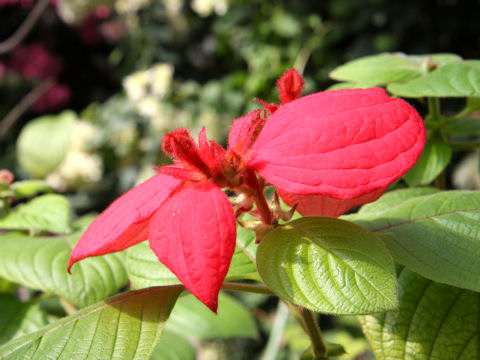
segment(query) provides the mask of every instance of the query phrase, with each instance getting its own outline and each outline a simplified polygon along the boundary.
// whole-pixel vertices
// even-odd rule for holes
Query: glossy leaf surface
[[[422,277],[404,268],[399,275],[399,298],[400,304],[398,312],[364,316],[360,317],[363,329],[378,360],[435,360],[478,359],[480,354],[478,346],[479,336],[480,295],[475,292],[433,282]]]
[[[281,297],[300,306],[323,313],[344,314],[362,314],[396,309],[397,304],[396,293],[396,283],[392,260],[387,250],[380,240],[368,231],[351,223],[337,219],[316,217],[306,217],[291,222],[270,232],[261,242],[257,254],[257,263],[260,275],[266,284]]]
[[[437,192],[422,196],[408,190],[400,190],[384,195],[373,208],[362,209],[358,214],[350,215],[342,218],[352,221],[373,231],[384,241],[395,260],[423,276],[436,281],[476,291],[480,291],[480,263],[478,259],[480,252],[480,230],[478,225],[480,220],[480,193],[471,191],[457,191]],[[403,201],[399,201],[399,196],[403,193],[403,197]]]
[[[128,281],[124,265],[124,253],[118,253],[87,259],[72,270],[72,275],[67,274],[66,269],[70,252],[84,229],[80,229],[69,236],[45,237],[32,237],[16,232],[8,233],[0,236],[0,276],[10,281],[15,282],[34,289],[56,294],[81,307],[93,303],[113,294]]]
[[[38,197],[25,204],[20,205],[15,208],[5,216],[0,217],[0,229],[22,230],[29,231],[43,231],[55,233],[65,233],[68,229],[68,225],[70,213],[67,199],[61,195],[51,194],[47,194]]]
[[[157,344],[169,315],[179,294],[184,288],[180,286],[156,288],[127,292],[86,308],[73,315],[58,321],[36,332],[14,340],[0,347],[1,359],[29,359],[34,360],[53,359],[60,360],[83,359],[114,359],[133,360],[148,359]]]

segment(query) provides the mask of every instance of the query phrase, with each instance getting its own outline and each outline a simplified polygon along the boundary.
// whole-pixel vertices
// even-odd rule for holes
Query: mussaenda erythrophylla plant
[[[262,103],[264,107],[234,121],[229,134],[229,144],[227,149],[207,138],[205,128],[200,131],[197,144],[186,129],[179,129],[164,136],[163,151],[173,158],[174,164],[157,168],[158,174],[129,191],[112,203],[87,229],[72,252],[68,266],[69,271],[74,263],[85,258],[120,251],[148,239],[151,248],[161,262],[173,272],[189,291],[213,311],[217,309],[218,294],[229,268],[236,241],[236,217],[245,212],[249,212],[260,220],[263,233],[276,226],[279,219],[288,217],[275,203],[269,204],[264,194],[265,185],[274,186],[277,195],[303,215],[336,217],[355,206],[373,201],[383,194],[391,183],[397,180],[413,166],[422,152],[425,142],[425,130],[422,119],[413,107],[403,100],[389,97],[385,91],[379,88],[327,91],[301,97],[304,79],[294,70],[289,70],[279,79],[280,105]],[[228,189],[240,195],[243,201],[231,202],[222,189]]]

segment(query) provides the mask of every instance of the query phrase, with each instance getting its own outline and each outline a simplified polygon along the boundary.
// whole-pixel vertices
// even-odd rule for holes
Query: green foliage
[[[393,360],[408,359],[423,360],[440,359],[444,360],[463,359],[476,359],[479,355],[478,343],[479,339],[479,293],[433,282],[422,277],[404,268],[398,275],[399,291],[399,311],[395,312],[360,317],[363,328],[378,360]]]
[[[179,286],[156,288],[127,292],[86,308],[75,314],[57,321],[38,331],[12,341],[0,347],[0,353],[3,359],[37,359],[48,358],[69,360],[76,357],[80,354],[86,358],[90,357],[128,360],[148,358],[153,351],[163,331],[165,324],[178,296],[183,288]]]
[[[433,142],[427,141],[425,147],[421,156],[415,165],[404,175],[403,179],[407,182],[409,186],[427,185],[437,178],[439,174],[443,171],[450,162],[452,154],[452,150],[450,146],[443,142]]]
[[[0,344],[5,343],[14,338],[34,332],[47,324],[46,313],[42,310],[38,304],[26,303],[21,302],[12,294],[0,293],[0,312],[2,315],[0,318]]]
[[[420,195],[417,191],[399,190],[382,196],[374,208],[367,206],[357,214],[343,217],[371,230],[384,241],[395,260],[421,275],[436,281],[471,290],[479,291],[480,287],[478,254],[480,250],[480,235],[478,224],[480,217],[480,192],[458,191],[438,192],[426,195]]]
[[[396,309],[397,304],[395,279],[392,259],[383,244],[370,232],[353,224],[338,219],[315,217],[306,217],[291,222],[270,232],[262,241],[257,252],[257,263],[260,275],[267,285],[282,298],[306,308],[325,313],[342,314],[363,314]]]
[[[69,227],[69,220],[70,214],[68,201],[65,197],[54,194],[48,194],[36,198],[25,204],[18,206],[11,211],[0,218],[0,229],[35,231],[43,231],[61,234],[66,233]]]
[[[72,275],[67,274],[66,270],[70,253],[85,227],[78,227],[74,222],[72,226],[75,230],[72,234],[60,236],[28,236],[19,232],[11,232],[0,236],[0,277],[31,288],[58,295],[81,307],[91,304],[115,293],[128,282],[124,264],[124,253],[117,253],[101,257],[92,258],[76,265],[72,269]]]

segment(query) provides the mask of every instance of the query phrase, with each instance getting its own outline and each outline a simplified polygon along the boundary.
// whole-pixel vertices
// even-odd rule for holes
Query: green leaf
[[[128,249],[127,252],[126,266],[129,278],[134,288],[141,288],[155,286],[160,286],[176,284],[180,284],[179,280],[167,267],[160,263],[157,257],[150,248],[147,242],[142,242]],[[255,280],[259,278],[255,265],[252,261],[250,252],[254,246],[255,236],[253,232],[247,232],[253,234],[253,241],[249,241],[252,235],[243,233],[248,231],[241,229],[239,232],[239,236],[245,244],[245,248],[250,250],[244,250],[239,246],[236,247],[226,280],[250,279]]]
[[[364,57],[352,61],[338,67],[328,75],[335,80],[366,84],[371,86],[380,85],[385,85],[393,82],[406,81],[421,76],[421,70],[417,63],[413,62],[409,57],[401,53],[386,53],[377,55]]]
[[[105,301],[86,308],[73,315],[58,321],[36,332],[12,341],[0,347],[0,359],[54,359],[58,360],[85,359],[122,359],[126,360],[143,359],[148,359],[155,347],[163,331],[165,324],[178,296],[184,288],[180,286],[160,288],[152,288],[124,293]]]
[[[46,315],[39,305],[35,305],[27,303],[23,303],[17,299],[17,297],[11,294],[0,293],[0,321],[0,345],[12,339],[35,331],[46,325],[47,323]]]
[[[195,360],[195,350],[189,341],[183,337],[166,329],[165,330],[161,338],[150,359],[151,360]]]
[[[456,136],[460,135],[467,136],[471,136],[480,135],[480,118],[465,118],[453,123],[448,125],[442,129],[443,132],[452,135]]]
[[[44,178],[56,169],[60,164],[64,158],[66,153],[70,146],[75,121],[77,117],[75,113],[71,111],[65,111],[60,114],[53,116],[44,116],[30,122],[22,129],[17,142],[17,146],[18,160],[21,166],[31,175],[35,177]]]
[[[20,181],[15,182],[11,185],[11,189],[15,192],[16,199],[22,199],[30,197],[36,195],[40,193],[48,193],[53,191],[50,185],[48,185],[45,181],[41,180],[26,180]]]
[[[452,150],[450,146],[443,142],[435,142],[427,141],[422,154],[417,162],[403,177],[408,184],[413,187],[419,185],[426,185],[432,182],[446,167],[449,163],[452,155]]]
[[[66,271],[69,256],[74,246],[83,231],[79,230],[69,236],[47,237],[31,237],[21,233],[11,232],[0,236],[0,276],[10,281],[18,283],[31,288],[58,295],[80,307],[93,303],[113,294],[126,284],[128,280],[124,264],[124,253],[117,253],[86,259],[73,266],[71,276]]]
[[[478,293],[433,282],[422,277],[404,268],[399,275],[399,296],[400,306],[398,312],[365,316],[360,318],[364,332],[377,358],[387,360],[428,360],[439,359],[443,360],[478,359],[480,355],[478,345],[479,341],[480,313],[480,298]]]
[[[379,198],[382,206],[376,206],[376,211],[361,212],[343,217],[373,231],[384,241],[394,259],[408,268],[432,280],[480,292],[480,263],[477,258],[480,251],[480,229],[478,225],[480,220],[480,193],[471,191],[449,191],[420,196],[416,196],[400,201],[394,197]],[[405,190],[397,190],[399,194]]]
[[[0,218],[0,229],[35,231],[43,231],[55,233],[66,233],[69,227],[69,205],[67,199],[61,195],[53,194],[48,194],[37,197],[25,204],[17,206],[11,212]]]
[[[267,285],[281,297],[300,306],[320,312],[338,314],[362,314],[395,309],[397,305],[396,294],[396,283],[392,259],[382,242],[372,233],[351,223],[334,218],[304,217],[277,228],[268,234],[261,242],[257,252],[257,263],[259,274]]]
[[[237,300],[230,296],[220,293],[218,311],[216,315],[197,299],[192,295],[182,296],[178,301],[167,325],[167,329],[181,335],[191,337],[202,339],[229,338],[239,337],[252,338],[256,338],[258,334],[254,319],[250,311]]]
[[[480,68],[466,62],[458,62],[443,66],[431,72],[426,75],[404,83],[398,83],[390,84],[387,88],[393,95],[413,98],[424,97],[480,97]]]

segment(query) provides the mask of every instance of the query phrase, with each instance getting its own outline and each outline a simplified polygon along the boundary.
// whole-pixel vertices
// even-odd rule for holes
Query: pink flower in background
[[[70,100],[71,94],[70,88],[66,85],[63,84],[53,83],[46,90],[34,103],[32,107],[33,110],[38,113],[43,113],[49,111],[54,111],[62,109],[68,102]]]
[[[146,239],[161,262],[166,265],[191,292],[212,310],[216,312],[218,293],[227,273],[234,250],[236,237],[235,214],[228,198],[222,190],[226,188],[243,195],[258,207],[255,212],[266,225],[273,226],[280,216],[270,209],[264,195],[264,189],[267,184],[273,185],[284,200],[304,214],[336,216],[354,206],[374,200],[415,164],[425,145],[425,130],[422,119],[410,105],[401,99],[390,98],[384,90],[378,88],[330,91],[300,97],[303,89],[303,79],[295,70],[289,70],[279,81],[280,105],[264,103],[265,109],[254,111],[234,121],[229,136],[229,146],[226,150],[213,141],[208,141],[204,128],[200,133],[197,145],[186,129],[180,129],[166,135],[163,141],[163,150],[174,159],[174,164],[157,169],[159,174],[129,191],[109,206],[87,229],[72,252],[68,268],[81,259],[122,250]]]
[[[57,78],[63,67],[63,62],[61,58],[52,54],[43,44],[36,42],[26,45],[17,46],[12,52],[9,64],[9,68],[14,71],[18,72],[28,79],[38,79]]]

